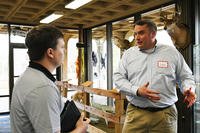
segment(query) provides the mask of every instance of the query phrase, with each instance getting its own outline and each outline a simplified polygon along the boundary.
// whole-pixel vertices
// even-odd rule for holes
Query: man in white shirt
[[[195,85],[194,78],[190,69],[181,54],[175,48],[165,45],[159,45],[155,39],[157,30],[156,24],[149,20],[140,20],[135,23],[134,31],[134,35],[136,43],[136,46],[130,48],[124,53],[120,62],[118,71],[114,73],[114,78],[116,86],[122,92],[126,94],[128,99],[129,103],[126,114],[126,118],[123,129],[123,133],[133,133],[131,132],[139,133],[143,132],[150,133],[177,133],[177,110],[174,103],[178,100],[176,92],[176,86],[177,82],[180,83],[179,86],[181,90],[185,97],[185,102],[188,102],[188,107],[192,106],[196,99],[195,90]]]

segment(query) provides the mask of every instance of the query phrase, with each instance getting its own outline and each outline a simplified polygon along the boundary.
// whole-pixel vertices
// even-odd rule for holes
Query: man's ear
[[[155,38],[156,36],[156,31],[152,31],[151,34],[152,38]]]
[[[51,58],[54,58],[54,50],[52,48],[48,48],[47,51],[47,56]]]

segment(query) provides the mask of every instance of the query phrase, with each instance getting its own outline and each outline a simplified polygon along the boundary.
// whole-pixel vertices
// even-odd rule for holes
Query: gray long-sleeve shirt
[[[144,107],[165,107],[174,104],[178,100],[176,92],[176,83],[178,82],[180,86],[182,93],[186,89],[192,88],[192,91],[195,91],[195,85],[194,78],[190,69],[186,63],[183,57],[179,52],[179,51],[172,47],[165,45],[158,44],[153,50],[147,51],[140,51],[138,47],[136,46],[129,49],[124,53],[120,62],[118,70],[114,74],[114,78],[116,86],[120,91],[126,93],[128,101],[137,106]],[[149,81],[149,88],[158,91],[161,98],[158,102],[153,102],[145,98],[137,96],[136,93],[138,88],[147,83]]]

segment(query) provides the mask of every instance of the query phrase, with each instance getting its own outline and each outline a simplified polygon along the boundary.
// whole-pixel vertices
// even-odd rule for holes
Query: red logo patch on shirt
[[[168,68],[168,61],[158,61],[157,64],[158,68]]]

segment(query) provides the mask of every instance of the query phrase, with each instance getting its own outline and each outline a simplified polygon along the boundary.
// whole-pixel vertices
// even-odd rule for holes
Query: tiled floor
[[[10,130],[10,119],[9,115],[0,115],[0,133],[11,133]]]

